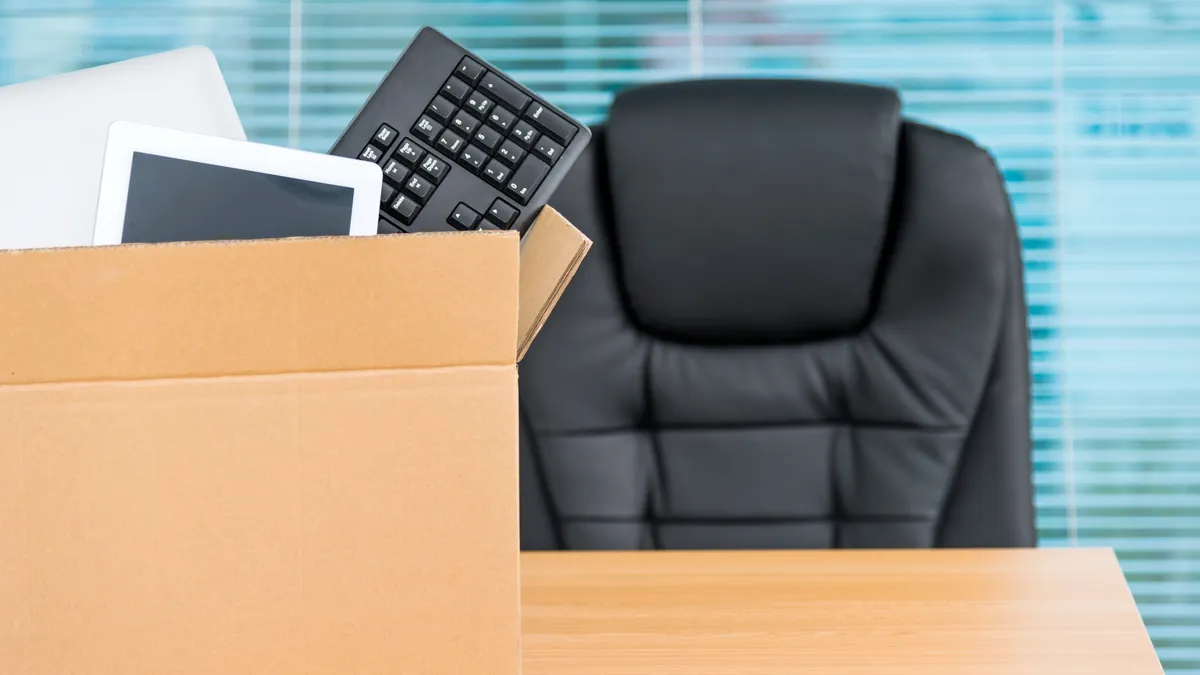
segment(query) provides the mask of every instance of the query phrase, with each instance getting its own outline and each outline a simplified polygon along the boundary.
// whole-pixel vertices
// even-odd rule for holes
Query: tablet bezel
[[[377,235],[379,204],[383,178],[379,165],[367,161],[204,135],[129,122],[114,122],[109,130],[101,179],[93,237],[93,245],[120,245],[122,241],[134,152],[264,173],[354,189],[348,236]]]

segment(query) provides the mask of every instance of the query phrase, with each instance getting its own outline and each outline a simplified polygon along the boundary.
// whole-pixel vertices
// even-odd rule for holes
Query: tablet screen
[[[184,241],[225,240],[347,235],[350,229],[354,192],[353,188],[138,152],[133,152],[122,241],[126,243],[160,243]]]

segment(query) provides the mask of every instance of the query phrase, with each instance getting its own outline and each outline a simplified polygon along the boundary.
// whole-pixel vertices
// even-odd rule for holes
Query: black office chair
[[[532,549],[931,547],[1002,547],[1035,545],[1031,474],[1029,365],[1020,246],[1004,185],[990,156],[967,139],[901,118],[897,94],[889,89],[813,81],[711,80],[644,86],[618,95],[609,118],[551,202],[596,243],[520,368],[522,420],[522,545]]]

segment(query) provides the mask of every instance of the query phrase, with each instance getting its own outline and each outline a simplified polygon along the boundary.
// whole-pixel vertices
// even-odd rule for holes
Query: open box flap
[[[320,238],[0,251],[0,384],[13,384],[476,365],[513,365],[518,311],[519,238],[513,232]],[[539,225],[539,237],[554,231]]]
[[[593,243],[553,208],[546,206],[521,240],[520,300],[519,305],[520,315],[516,357],[518,361],[523,357]]]

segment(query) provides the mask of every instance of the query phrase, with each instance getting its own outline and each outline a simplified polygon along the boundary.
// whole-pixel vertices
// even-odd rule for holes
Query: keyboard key
[[[575,125],[550,110],[540,103],[534,102],[524,116],[526,119],[530,120],[544,132],[554,137],[562,144],[568,144],[577,131]]]
[[[487,218],[502,229],[510,229],[520,212],[502,199],[496,198],[487,212]]]
[[[480,214],[470,208],[465,204],[460,202],[451,213],[447,220],[448,223],[459,230],[466,230],[473,229],[477,227],[481,218]]]
[[[463,57],[455,71],[457,75],[472,84],[477,83],[485,70],[483,66],[468,57]]]
[[[486,116],[493,106],[493,101],[476,90],[469,94],[465,107],[472,109],[481,116]]]
[[[383,157],[383,151],[372,144],[368,144],[360,154],[359,159],[376,163]]]
[[[488,118],[489,123],[502,131],[507,132],[516,120],[516,116],[505,108],[496,105],[492,110]]]
[[[510,171],[508,167],[498,160],[492,160],[487,166],[483,173],[484,177],[493,183],[498,186],[504,185],[505,181],[508,177]]]
[[[380,218],[378,221],[377,234],[383,235],[388,234],[394,234],[403,232],[386,219]]]
[[[512,167],[516,167],[526,152],[511,140],[506,140],[500,146],[496,153],[496,157],[504,161]]]
[[[402,184],[408,176],[409,170],[394,157],[387,162],[383,170],[384,178],[396,184]]]
[[[403,194],[399,194],[390,206],[391,211],[405,224],[411,224],[420,210],[420,206],[410,197]]]
[[[531,148],[540,134],[531,124],[521,119],[514,125],[511,137],[526,148]]]
[[[488,158],[487,153],[483,150],[473,145],[469,145],[463,151],[459,158],[459,163],[465,166],[473,173],[478,173],[481,168]]]
[[[547,137],[543,136],[537,143],[534,148],[534,152],[552,165],[556,162],[563,152],[563,147],[551,140]]]
[[[426,176],[432,179],[435,184],[440,183],[442,179],[448,172],[449,168],[446,162],[439,159],[431,154],[426,157],[422,162],[419,168]]]
[[[451,125],[465,137],[469,137],[480,124],[479,120],[469,114],[464,110],[460,110],[454,116],[452,120]]]
[[[452,157],[455,157],[462,149],[465,144],[465,140],[461,137],[451,131],[445,131],[438,140],[437,143],[442,149]]]
[[[374,136],[374,141],[385,148],[390,146],[394,141],[398,134],[398,132],[393,128],[386,124],[383,124],[377,131]]]
[[[440,91],[443,96],[457,104],[461,104],[471,89],[470,85],[456,77],[452,76],[446,82]]]
[[[439,121],[443,123],[448,122],[454,112],[455,108],[454,103],[439,95],[434,98],[427,108],[427,112]]]
[[[390,202],[395,196],[397,190],[391,185],[385,183],[382,185],[381,196],[381,202],[384,203]]]
[[[427,142],[433,144],[444,127],[427,115],[422,115],[412,129],[413,133]]]
[[[479,89],[488,93],[493,99],[501,102],[519,114],[523,111],[530,101],[531,97],[506,81],[494,72],[489,72],[482,79],[479,85]]]
[[[404,190],[417,199],[420,203],[424,203],[430,194],[433,188],[433,183],[429,180],[414,173],[404,186]]]
[[[476,131],[473,137],[473,142],[481,146],[491,153],[501,141],[502,137],[500,133],[488,126],[481,126]]]
[[[539,159],[532,156],[528,158],[508,181],[504,190],[514,197],[523,204],[527,203],[551,169],[548,165]]]
[[[412,140],[405,138],[394,154],[394,158],[398,159],[409,166],[414,167],[419,163],[425,153],[425,151]]]

